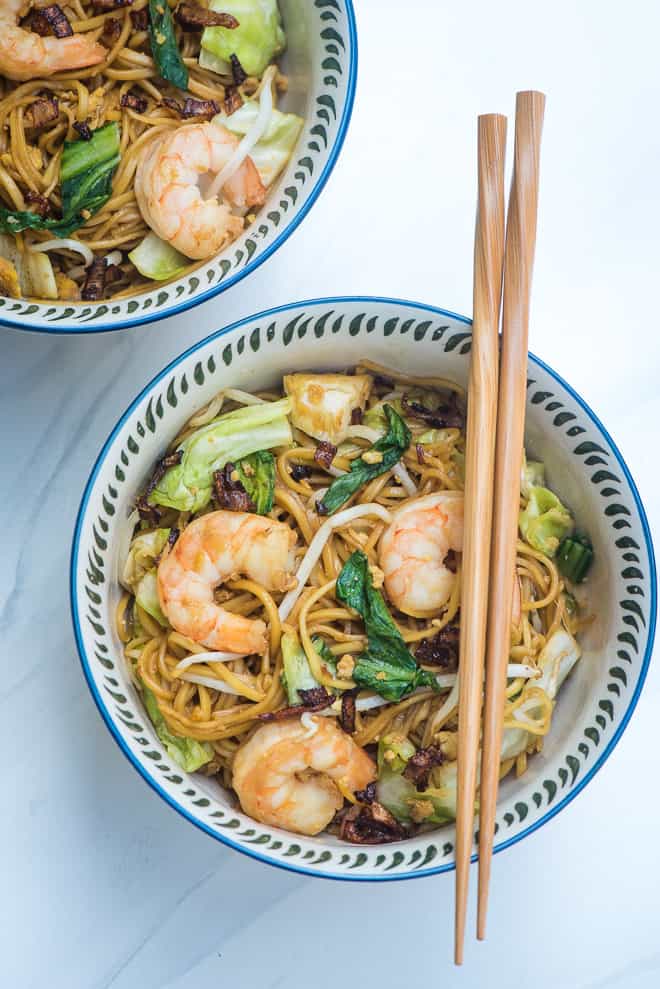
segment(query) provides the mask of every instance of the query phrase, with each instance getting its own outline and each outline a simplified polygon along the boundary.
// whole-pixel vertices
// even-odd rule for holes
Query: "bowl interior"
[[[17,300],[0,296],[0,324],[50,333],[93,332],[121,329],[173,315],[214,296],[250,273],[282,244],[308,212],[324,185],[339,153],[351,115],[357,74],[357,52],[354,13],[351,0],[278,0],[287,36],[287,48],[279,62],[288,79],[288,90],[281,100],[281,108],[304,117],[304,126],[289,163],[271,189],[255,221],[223,252],[181,277],[144,290],[131,297],[90,304]]]
[[[453,830],[450,826],[389,846],[349,846],[332,837],[304,838],[258,824],[238,811],[234,800],[213,780],[183,773],[164,755],[125,671],[112,616],[120,594],[117,582],[120,547],[135,493],[149,476],[153,464],[185,421],[220,389],[229,385],[249,390],[279,383],[284,371],[339,369],[356,364],[362,356],[415,375],[433,372],[466,384],[469,364],[470,322],[441,310],[388,300],[342,299],[301,303],[252,317],[202,342],[165,369],[143,392],[119,422],[98,459],[82,501],[72,554],[72,599],[76,634],[85,673],[103,717],[132,763],[162,796],[193,822],[215,836],[268,861],[322,875],[363,878],[393,878],[448,869],[453,866]],[[527,773],[519,779],[508,778],[501,787],[497,820],[499,848],[541,825],[577,793],[602,763],[628,720],[643,681],[652,643],[655,614],[655,575],[650,538],[639,498],[624,463],[605,430],[578,396],[539,360],[529,358],[526,445],[531,455],[545,462],[549,484],[560,494],[594,542],[596,562],[582,593],[596,619],[581,634],[583,656],[560,693],[550,733],[541,754],[530,759]]]

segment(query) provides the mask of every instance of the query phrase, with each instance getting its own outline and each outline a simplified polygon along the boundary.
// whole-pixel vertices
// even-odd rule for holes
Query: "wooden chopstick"
[[[532,91],[518,93],[516,102],[514,168],[507,219],[502,324],[502,342],[497,423],[493,507],[493,533],[487,635],[486,676],[480,788],[479,867],[477,938],[484,939],[485,931],[499,776],[507,663],[509,654],[513,583],[515,566],[525,414],[529,311],[532,273],[536,238],[540,144],[545,102],[544,94]]]
[[[491,529],[491,518],[498,378],[498,334],[504,248],[504,170],[507,121],[505,115],[489,114],[478,117],[478,200],[475,232],[472,342],[468,400],[465,478],[465,505],[460,636],[459,721],[457,791],[455,915],[455,964],[462,964],[471,850],[473,839],[475,796],[482,702]]]

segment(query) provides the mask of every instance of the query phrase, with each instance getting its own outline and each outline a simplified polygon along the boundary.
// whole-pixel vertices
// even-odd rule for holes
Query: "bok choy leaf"
[[[80,227],[106,203],[111,195],[113,177],[120,160],[120,137],[118,123],[111,122],[93,132],[91,139],[65,142],[60,167],[62,219],[45,218],[28,211],[11,211],[0,207],[0,232],[15,234],[27,229],[49,230],[59,237],[67,237]]]
[[[411,443],[411,433],[404,421],[391,406],[386,404],[384,409],[388,424],[387,432],[368,450],[360,457],[352,461],[350,471],[334,480],[318,504],[319,514],[332,514],[358,490],[374,478],[391,469],[401,458]]]
[[[152,54],[159,73],[163,79],[184,91],[188,86],[189,74],[179,51],[174,30],[173,18],[167,0],[149,0],[149,32]]]
[[[375,691],[388,701],[397,701],[418,687],[425,686],[438,690],[437,678],[431,672],[421,669],[409,651],[390,614],[381,593],[374,588],[366,555],[360,551],[355,551],[344,565],[336,584],[337,598],[360,614],[364,622],[368,641],[367,649],[356,658],[352,677],[356,684]]]

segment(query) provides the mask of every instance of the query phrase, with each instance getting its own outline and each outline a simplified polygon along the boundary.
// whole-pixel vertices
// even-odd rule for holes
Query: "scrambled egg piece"
[[[15,267],[11,262],[0,256],[0,294],[13,298],[22,298],[21,288],[18,273]]]
[[[372,378],[368,375],[314,374],[297,373],[284,376],[284,385],[286,393],[292,400],[291,418],[294,425],[310,436],[337,446],[346,439],[354,408],[363,410],[372,385]]]
[[[78,300],[80,297],[80,290],[76,281],[59,272],[55,274],[55,280],[57,288],[57,297],[61,300]]]

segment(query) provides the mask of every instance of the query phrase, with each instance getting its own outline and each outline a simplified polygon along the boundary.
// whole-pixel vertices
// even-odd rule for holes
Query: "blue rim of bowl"
[[[265,310],[237,321],[211,334],[185,351],[171,362],[148,383],[126,409],[114,427],[96,459],[82,497],[75,525],[70,562],[70,602],[76,643],[83,671],[92,696],[106,725],[125,756],[151,788],[171,807],[191,823],[218,841],[252,858],[284,870],[325,879],[360,882],[398,881],[450,872],[456,867],[452,862],[422,870],[390,875],[364,876],[320,872],[290,863],[278,861],[234,841],[197,819],[183,806],[163,789],[131,752],[114,722],[96,686],[88,661],[83,641],[77,604],[76,581],[80,536],[87,505],[101,466],[118,433],[144,397],[190,355],[209,343],[242,326],[273,317],[292,309],[314,306],[334,306],[340,304],[360,304],[408,307],[471,325],[471,320],[453,312],[430,305],[401,299],[373,296],[341,296],[300,301]],[[556,372],[540,359],[530,353],[528,358],[568,392],[608,443],[630,488],[641,522],[650,569],[650,591],[649,622],[646,646],[635,691],[611,741],[574,789],[536,822],[510,838],[495,844],[493,852],[498,853],[522,840],[552,819],[580,793],[608,759],[624,731],[638,702],[646,677],[652,653],[656,626],[657,588],[655,557],[649,525],[639,493],[623,457],[611,436],[598,417],[576,391]]]
[[[39,326],[1,316],[0,326],[30,332],[58,335],[92,334],[117,331],[137,326],[143,326],[156,321],[176,316],[222,293],[255,270],[282,246],[307,215],[319,197],[335,165],[344,143],[354,106],[358,66],[358,47],[356,21],[352,0],[344,0],[350,39],[350,60],[346,96],[342,115],[335,140],[324,167],[304,205],[266,250],[233,275],[193,299],[182,302],[163,313],[153,313],[115,322],[93,325]]]

